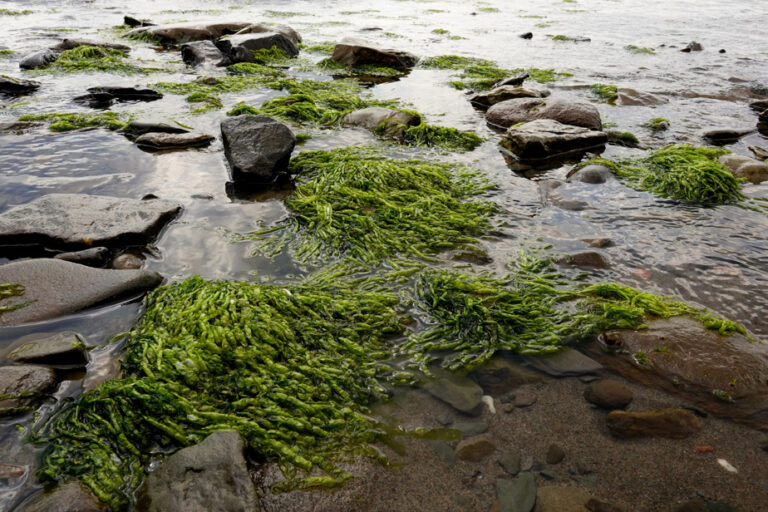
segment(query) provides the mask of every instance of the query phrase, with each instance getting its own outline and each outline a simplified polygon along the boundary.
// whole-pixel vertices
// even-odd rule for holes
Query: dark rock
[[[529,72],[522,72],[510,77],[506,78],[499,81],[493,86],[495,87],[510,86],[517,87],[522,85],[527,78],[529,78]]]
[[[540,470],[538,472],[540,476],[548,480],[556,480],[557,478],[557,474],[553,472],[546,470]]]
[[[51,369],[43,366],[25,365],[17,365],[15,366],[0,366],[0,417],[26,412],[44,393],[52,389],[57,381],[55,372]]]
[[[602,130],[600,115],[596,107],[590,103],[580,102],[554,97],[547,98],[521,98],[508,100],[497,103],[489,108],[486,115],[486,121],[490,127],[501,130],[518,124],[539,120],[550,120],[567,125],[586,128],[593,130]]]
[[[45,124],[40,122],[18,121],[13,121],[11,122],[0,122],[0,134],[12,134],[19,135],[27,133],[37,128],[41,127]]]
[[[287,170],[288,163],[296,142],[295,136],[287,126],[266,116],[260,115],[241,115],[228,118],[221,123],[222,138],[227,159],[230,165],[233,180],[264,184],[272,183]]]
[[[93,248],[85,249],[80,251],[59,253],[54,256],[54,258],[95,267],[101,267],[105,265],[110,252],[108,248],[104,247],[91,247]]]
[[[216,40],[227,34],[233,34],[251,25],[251,23],[245,22],[217,22],[211,23],[190,22],[156,26],[146,26],[137,28],[125,34],[129,37],[145,35],[155,39],[165,44],[181,43],[189,41],[206,40]]]
[[[33,92],[39,88],[41,84],[39,82],[25,79],[16,78],[4,75],[0,75],[0,94],[3,94],[13,96],[29,94]]]
[[[345,38],[335,46],[332,59],[340,63],[350,67],[358,67],[364,65],[373,65],[403,70],[412,68],[418,60],[416,56],[407,52],[391,49],[382,48],[363,40],[354,38]]]
[[[210,145],[216,138],[207,134],[191,132],[179,134],[151,132],[141,135],[135,139],[135,143],[142,149],[156,150],[177,149],[204,147]]]
[[[531,512],[537,499],[537,489],[534,475],[529,472],[523,472],[516,478],[512,480],[500,479],[497,480],[497,496],[501,504],[500,508],[501,512]]]
[[[244,444],[239,434],[233,431],[220,431],[212,434],[199,444],[180,450],[165,460],[154,472],[150,473],[138,492],[136,509],[140,512],[167,512],[171,511],[204,512],[215,510],[221,512],[258,512],[259,506],[254,487],[251,481],[243,454]]]
[[[52,50],[41,50],[23,57],[18,66],[22,69],[34,69],[44,67],[53,62],[58,58],[59,53]]]
[[[205,65],[220,66],[225,66],[230,64],[230,59],[212,42],[207,40],[184,43],[181,47],[181,53],[184,63],[191,66]]]
[[[730,503],[723,501],[718,501],[716,502],[711,502],[707,504],[709,512],[740,512],[739,508],[730,504]]]
[[[453,423],[451,427],[452,429],[460,431],[465,439],[466,438],[482,434],[488,431],[488,424],[483,421],[478,420],[476,421],[462,421]]]
[[[563,256],[557,262],[562,265],[570,265],[582,268],[610,268],[610,264],[604,256],[598,252],[594,251],[582,251],[579,252]]]
[[[584,238],[580,240],[584,242],[590,247],[597,248],[601,248],[609,246],[612,244],[612,239],[605,237],[597,237],[593,238]]]
[[[421,122],[421,117],[415,113],[411,113],[380,107],[371,107],[354,111],[344,116],[342,122],[342,126],[361,127],[371,131],[375,131],[379,135],[400,140],[402,139],[405,129],[410,126],[418,126]]]
[[[763,451],[768,451],[768,434],[762,434],[759,440],[758,439],[758,444]]]
[[[427,442],[432,448],[436,455],[449,464],[453,464],[456,460],[456,455],[453,448],[447,443],[443,441],[427,440]]]
[[[287,37],[296,45],[302,42],[302,37],[296,30],[289,26],[285,25],[278,25],[278,26],[259,24],[252,24],[237,32],[236,35],[261,33],[270,32],[274,32],[282,34]]]
[[[188,133],[189,130],[183,128],[160,123],[156,123],[136,121],[132,121],[128,125],[125,130],[127,134],[135,136],[141,135],[147,133],[168,133],[177,134]]]
[[[517,475],[520,471],[521,467],[521,458],[519,454],[515,452],[511,451],[503,451],[497,461],[506,472],[513,476]]]
[[[30,502],[23,507],[24,512],[102,512],[108,509],[106,504],[99,502],[91,492],[91,491],[77,481],[70,481],[61,484],[51,492],[45,494]]]
[[[565,457],[565,453],[563,449],[559,445],[555,444],[551,444],[548,448],[546,456],[546,463],[551,465],[558,464],[563,461]]]
[[[483,390],[473,381],[467,378],[448,371],[433,369],[432,372],[435,378],[427,383],[423,388],[434,396],[461,412],[476,416],[482,412],[482,402]]]
[[[74,98],[75,101],[86,104],[93,108],[107,108],[116,102],[141,101],[149,102],[161,99],[164,96],[160,93],[151,89],[134,87],[112,86],[101,86],[87,89],[88,94]]]
[[[552,354],[532,356],[522,356],[527,363],[537,369],[551,376],[557,377],[576,376],[594,373],[602,369],[602,365],[594,360],[571,348],[567,348],[558,352]]]
[[[627,386],[620,382],[612,379],[604,379],[593,383],[586,387],[584,394],[586,400],[602,408],[611,410],[616,409],[624,409],[633,400],[634,396],[632,392]]]
[[[540,382],[542,378],[539,374],[512,362],[502,357],[496,356],[491,359],[481,367],[472,372],[471,376],[482,388],[486,394],[497,396],[508,392],[524,384]]]
[[[628,88],[617,88],[617,98],[615,104],[621,106],[655,106],[667,103],[669,100],[663,97],[649,93],[643,92]]]
[[[496,448],[490,435],[484,434],[464,439],[457,445],[455,453],[458,458],[464,460],[472,462],[478,462],[494,452]]]
[[[536,403],[538,397],[531,391],[526,390],[515,393],[514,405],[519,408],[524,408],[529,407]]]
[[[711,130],[703,134],[703,138],[709,143],[716,145],[724,145],[734,143],[743,137],[754,132],[755,129],[750,128],[748,129],[721,129]]]
[[[723,54],[727,53],[725,49],[720,49],[718,52],[718,53]]]
[[[162,280],[162,276],[154,272],[143,270],[111,270],[97,269],[60,260],[50,259],[31,259],[4,264],[0,266],[0,283],[18,283],[26,289],[23,296],[6,299],[7,306],[29,303],[19,309],[4,313],[0,318],[0,325],[15,325],[54,318],[74,313],[122,297],[135,295],[157,286]]]
[[[768,110],[768,100],[759,100],[753,102],[749,105],[751,109],[758,113],[762,113],[764,111]]]
[[[519,86],[504,85],[496,87],[492,90],[478,93],[469,98],[470,103],[478,109],[485,110],[494,105],[501,102],[513,99],[526,98],[541,98],[545,96],[542,92],[523,88]]]
[[[54,367],[71,368],[81,368],[86,366],[88,362],[88,354],[84,345],[84,341],[78,334],[71,332],[61,332],[59,333],[31,334],[16,340],[17,347],[8,355],[8,359],[13,362],[45,365]]]
[[[131,50],[131,48],[125,45],[116,43],[98,42],[86,40],[68,39],[63,39],[61,42],[51,47],[50,50],[59,52],[76,48],[82,46],[102,47],[108,49],[117,50],[128,54]]]
[[[597,499],[592,498],[586,503],[585,508],[590,512],[625,512],[624,509]]]
[[[147,244],[182,208],[178,203],[163,200],[141,201],[133,199],[80,194],[49,194],[36,199],[29,203],[15,207],[0,215],[0,244],[22,244],[64,248],[83,248],[96,245],[112,246],[123,244]]]
[[[275,47],[285,52],[288,56],[293,57],[298,55],[299,49],[292,39],[284,34],[277,32],[264,32],[260,33],[236,34],[216,42],[217,47],[234,62],[253,62],[256,60],[250,52],[256,50],[269,49]]]
[[[700,43],[696,42],[690,42],[687,46],[682,49],[681,52],[683,52],[688,53],[693,51],[697,52],[703,50],[703,46]]]
[[[616,437],[625,438],[660,437],[664,438],[683,439],[699,431],[703,426],[702,422],[694,415],[687,411],[677,408],[665,409],[647,412],[629,412],[617,410],[610,412],[607,417],[607,424],[609,432]]]
[[[709,509],[704,501],[698,498],[694,499],[679,505],[673,507],[672,512],[709,512]]]
[[[124,253],[117,256],[112,260],[110,264],[110,268],[118,270],[135,269],[141,268],[143,263],[143,259],[133,254],[129,253]]]
[[[513,126],[509,128],[500,143],[502,148],[522,161],[535,161],[542,162],[565,155],[585,152],[588,150],[600,148],[608,141],[605,133],[597,131],[592,131],[586,128],[567,125],[548,119],[529,122],[519,126]]]
[[[140,20],[136,18],[126,15],[123,19],[123,24],[129,27],[143,27],[156,26],[156,24],[152,23],[147,20]]]
[[[588,165],[574,171],[574,170],[568,173],[566,181],[569,182],[577,181],[589,184],[601,184],[613,179],[615,178],[610,168],[603,165],[593,164],[592,165]]]
[[[587,504],[592,497],[589,493],[577,487],[569,486],[547,486],[545,487],[539,487],[537,491],[536,505],[533,512],[583,512]]]
[[[724,165],[729,168],[733,175],[739,178],[745,178],[752,183],[758,184],[768,180],[768,163],[764,161],[759,161],[745,156],[730,154],[719,157],[719,161]]]
[[[531,32],[525,32],[527,33],[520,34],[519,37],[523,39],[532,39],[533,37],[533,33]]]

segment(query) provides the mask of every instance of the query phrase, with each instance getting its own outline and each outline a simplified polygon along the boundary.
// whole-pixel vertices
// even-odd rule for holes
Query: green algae
[[[191,113],[198,114],[221,108],[223,106],[221,100],[217,97],[211,94],[200,92],[196,92],[186,97],[186,101],[189,103],[202,103],[204,106],[193,109]]]
[[[596,83],[590,86],[590,91],[598,97],[603,100],[609,103],[614,103],[618,98],[617,86],[608,84]]]
[[[669,119],[658,117],[657,118],[653,118],[644,124],[644,126],[650,129],[655,133],[661,131],[668,130],[670,123]]]
[[[133,118],[114,112],[103,112],[101,113],[60,113],[30,114],[24,115],[19,117],[19,121],[40,121],[49,123],[49,129],[54,132],[63,132],[95,127],[105,127],[111,130],[123,130]]]
[[[121,51],[102,47],[81,45],[75,48],[64,51],[51,63],[42,70],[49,72],[71,73],[94,72],[107,72],[131,74],[143,72],[143,69],[126,62],[127,54]]]
[[[608,142],[614,144],[622,145],[630,147],[637,147],[639,144],[639,139],[635,135],[630,132],[611,131],[607,131],[606,134],[608,138]]]
[[[236,75],[251,75],[275,79],[284,77],[285,73],[282,71],[262,64],[254,63],[237,63],[227,67],[227,71],[231,74]]]
[[[403,141],[407,144],[417,146],[438,147],[449,150],[460,151],[471,151],[481,144],[484,140],[473,132],[469,131],[461,131],[454,128],[430,125],[423,122],[416,126],[406,127],[403,132]]]
[[[525,69],[521,68],[513,69],[506,69],[498,67],[495,62],[485,59],[455,55],[441,55],[424,59],[419,63],[420,67],[427,69],[438,69],[459,71],[458,77],[461,80],[453,80],[448,83],[453,87],[460,90],[466,89],[483,90],[492,88],[496,83],[505,78],[524,72],[528,72],[530,78],[540,83],[552,82],[563,77],[572,76],[568,73],[557,72],[553,69],[543,69],[535,68]]]
[[[0,283],[0,303],[12,297],[22,297],[25,293],[25,286],[15,283]],[[30,301],[11,305],[0,305],[0,315],[20,309],[30,304]]]
[[[294,59],[283,50],[276,47],[272,47],[268,49],[251,50],[250,52],[257,64],[268,66],[282,66],[289,65]]]
[[[290,171],[298,176],[298,187],[284,202],[291,213],[290,218],[277,225],[241,237],[258,241],[256,253],[272,255],[288,250],[296,261],[313,263],[346,256],[368,263],[377,263],[400,256],[430,258],[436,253],[458,246],[472,244],[490,229],[490,217],[496,210],[495,204],[474,198],[495,187],[482,179],[479,172],[460,167],[417,160],[397,160],[386,158],[371,149],[359,148],[344,148],[331,151],[312,151],[301,153],[291,160]]]
[[[326,43],[322,44],[318,44],[305,46],[303,45],[300,46],[301,49],[307,52],[320,54],[329,56],[333,54],[336,44],[334,43]]]
[[[14,50],[6,49],[0,49],[0,59],[6,58],[7,57],[15,53]]]
[[[642,54],[655,55],[656,53],[654,50],[646,47],[641,47],[634,45],[627,45],[623,47],[627,52],[638,54]]]

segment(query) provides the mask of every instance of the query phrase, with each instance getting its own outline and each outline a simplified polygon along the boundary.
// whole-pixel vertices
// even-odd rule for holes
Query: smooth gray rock
[[[502,479],[497,479],[497,494],[500,504],[500,512],[531,512],[535,504],[536,500],[537,487],[533,473],[527,472],[523,472],[516,478],[512,480]]]
[[[216,138],[208,134],[191,132],[179,134],[151,132],[139,136],[135,139],[135,143],[142,149],[158,150],[173,149],[182,149],[209,146]]]
[[[292,39],[284,34],[277,32],[263,32],[259,33],[238,34],[216,41],[216,45],[221,52],[229,57],[232,62],[251,62],[256,61],[250,51],[269,49],[274,47],[284,51],[288,56],[293,57],[298,55],[299,49]]]
[[[222,138],[225,150],[225,154],[230,165],[233,181],[240,181],[265,184],[272,183],[283,173],[287,170],[288,163],[296,142],[295,136],[287,126],[269,117],[261,115],[240,115],[225,119],[221,124]]]
[[[703,137],[708,143],[716,145],[725,145],[734,143],[743,137],[756,131],[754,128],[749,128],[737,129],[733,129],[717,129],[708,131],[703,134]]]
[[[7,298],[4,305],[14,305],[29,303],[22,308],[0,314],[0,325],[15,325],[49,319],[70,314],[122,297],[138,294],[159,285],[163,278],[158,273],[146,270],[113,270],[97,269],[61,260],[51,259],[31,259],[4,264],[0,266],[0,283],[18,283],[25,288],[24,296]]]
[[[151,22],[147,20],[142,20],[135,18],[131,16],[125,15],[123,18],[123,24],[131,28],[149,26],[156,26],[156,24]]]
[[[381,48],[372,43],[361,39],[348,37],[343,39],[335,47],[332,55],[332,59],[340,63],[350,67],[357,67],[363,65],[373,65],[403,70],[412,68],[418,60],[416,56],[407,52],[393,49]]]
[[[33,92],[39,88],[41,84],[36,81],[12,77],[5,75],[0,75],[0,94],[4,94],[14,96],[28,94]]]
[[[50,368],[32,365],[17,365],[13,366],[0,366],[0,398],[0,413],[0,417],[26,412],[26,408],[30,406],[46,392],[52,389],[57,381],[55,372]]]
[[[594,165],[588,165],[568,174],[566,181],[569,182],[577,181],[589,184],[601,184],[614,179],[614,175],[609,168],[603,165]]]
[[[48,49],[58,52],[69,50],[82,46],[100,47],[120,51],[128,54],[131,50],[130,46],[117,43],[102,42],[87,40],[65,38],[60,42]]]
[[[78,249],[96,245],[111,246],[127,244],[145,244],[153,240],[155,236],[182,208],[178,203],[158,199],[143,201],[134,199],[78,194],[49,194],[36,199],[29,203],[15,207],[0,215],[0,245],[20,244],[29,245],[40,245],[53,248]]]
[[[567,125],[582,127],[598,131],[602,129],[600,114],[596,107],[590,103],[582,102],[556,97],[546,98],[523,98],[511,99],[497,103],[489,108],[486,114],[487,124],[493,128],[502,130],[521,123],[526,123],[531,121],[549,119]]]
[[[237,32],[236,35],[270,32],[276,32],[284,35],[293,41],[293,43],[297,45],[302,42],[302,37],[296,30],[289,26],[283,25],[274,26],[261,24],[252,24]]]
[[[566,265],[570,265],[583,268],[610,268],[610,264],[606,257],[596,251],[580,251],[563,256],[556,262],[559,264]]]
[[[252,24],[248,22],[185,22],[173,24],[156,26],[146,26],[137,28],[127,33],[128,37],[144,35],[148,36],[166,44],[173,43],[181,43],[189,41],[206,40],[215,40],[227,34],[233,34]]]
[[[482,400],[483,392],[482,388],[473,381],[468,378],[458,375],[448,371],[443,371],[431,370],[436,378],[425,385],[424,388],[432,395],[450,405],[459,411],[468,414],[478,416],[482,410]]]
[[[61,332],[59,333],[44,333],[27,335],[17,340],[18,346],[8,355],[8,359],[12,362],[38,364],[55,367],[82,368],[88,364],[88,354],[84,345],[84,341],[78,334],[71,332]]]
[[[745,178],[752,183],[758,184],[768,180],[768,163],[764,161],[760,161],[749,157],[731,154],[720,156],[719,161],[724,165],[729,168],[733,175],[739,178]]]
[[[23,57],[18,66],[22,69],[34,69],[44,67],[56,60],[59,54],[58,52],[51,50],[41,50]]]
[[[101,512],[107,510],[107,505],[98,501],[89,490],[77,481],[71,481],[61,484],[52,491],[41,496],[30,502],[20,509],[26,512]]]
[[[105,264],[110,253],[109,249],[105,247],[92,247],[94,248],[85,249],[80,251],[59,253],[54,256],[54,258],[90,266],[101,267]]]
[[[137,493],[137,511],[142,512],[168,512],[173,511],[196,512],[258,512],[259,506],[254,487],[249,475],[243,455],[244,443],[239,434],[233,431],[220,431],[212,434],[199,444],[180,450],[168,458],[153,472],[147,478]]]
[[[598,372],[604,367],[592,359],[571,348],[567,348],[558,352],[552,354],[532,356],[523,356],[526,362],[533,367],[551,376],[557,377],[576,376]]]
[[[607,135],[603,132],[590,130],[587,128],[568,125],[550,119],[543,119],[529,122],[519,126],[513,126],[509,128],[500,143],[502,148],[512,154],[519,160],[533,162],[542,162],[567,155],[584,152],[601,147],[607,142]]]
[[[451,428],[460,431],[465,439],[466,438],[482,434],[488,431],[488,424],[483,421],[478,420],[476,421],[462,421],[456,422],[451,425]]]
[[[495,88],[489,91],[481,92],[474,95],[469,98],[470,103],[478,109],[485,110],[498,103],[512,99],[527,98],[540,98],[545,96],[543,92],[524,88],[519,86],[504,85]]]
[[[509,451],[505,451],[501,453],[498,459],[498,462],[506,472],[513,476],[517,475],[520,471],[521,467],[521,457],[518,452]]]
[[[349,127],[361,127],[371,131],[377,129],[383,131],[377,135],[399,139],[402,139],[406,127],[419,125],[421,121],[420,115],[413,113],[413,114],[397,110],[380,107],[371,107],[354,111],[344,116],[342,120],[342,125]],[[385,122],[387,127],[381,128]]]
[[[230,59],[212,42],[207,40],[184,43],[180,49],[183,62],[188,65],[193,66],[205,65],[218,66],[225,66],[230,64]]]

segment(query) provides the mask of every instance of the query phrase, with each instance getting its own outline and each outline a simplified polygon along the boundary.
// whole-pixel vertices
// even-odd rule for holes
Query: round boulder
[[[603,379],[592,383],[585,389],[584,396],[586,400],[602,408],[612,410],[625,408],[633,400],[634,396],[631,390],[621,382],[611,379]]]
[[[573,101],[567,99],[554,97],[546,98],[517,98],[499,102],[489,108],[486,117],[488,125],[496,129],[505,129],[517,124],[543,119],[550,119],[566,125],[589,128],[591,130],[602,130],[602,125],[600,115],[596,107],[589,103]]]

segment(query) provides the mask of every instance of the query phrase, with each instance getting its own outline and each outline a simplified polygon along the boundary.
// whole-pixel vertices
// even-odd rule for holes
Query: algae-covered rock
[[[22,337],[16,341],[17,347],[8,355],[8,359],[13,362],[38,364],[57,367],[65,367],[80,368],[85,366],[89,359],[82,339],[78,334],[71,332],[61,332],[59,333],[52,333],[34,334]]]
[[[555,97],[546,98],[517,98],[499,102],[489,108],[486,114],[486,122],[493,128],[502,130],[521,123],[525,123],[537,120],[551,120],[567,125],[587,128],[591,130],[602,130],[601,116],[595,106],[589,103],[581,102]]]
[[[359,67],[365,65],[371,65],[403,70],[411,68],[417,63],[417,57],[410,53],[399,50],[383,48],[361,39],[353,38],[345,38],[335,46],[332,56],[332,60],[350,67]]]
[[[255,62],[255,57],[249,52],[260,50],[267,50],[273,48],[281,50],[291,57],[298,55],[299,50],[293,39],[280,32],[258,32],[256,33],[236,34],[220,40],[215,43],[217,47],[234,62]]]
[[[191,66],[205,65],[220,66],[225,66],[231,63],[230,59],[212,42],[207,40],[186,43],[181,46],[181,53],[184,63]]]
[[[410,126],[416,126],[420,124],[421,118],[418,114],[380,107],[371,107],[348,113],[342,120],[342,126],[361,127],[387,137],[399,139],[403,138],[405,129]]]
[[[292,131],[285,125],[269,117],[262,115],[241,115],[228,118],[221,123],[222,138],[226,156],[231,168],[233,180],[264,184],[271,183],[286,171],[291,154],[295,146],[296,138]]]
[[[248,22],[241,22],[231,21],[229,22],[196,22],[180,23],[156,26],[145,26],[134,29],[126,34],[129,37],[145,37],[157,40],[163,43],[180,43],[189,41],[206,40],[215,40],[227,34],[233,34],[252,24]]]

